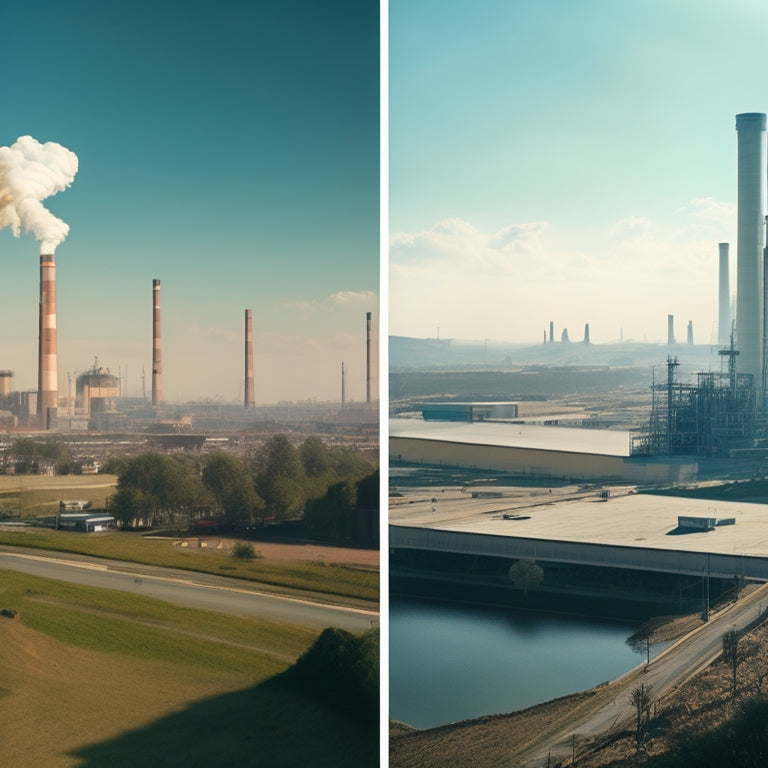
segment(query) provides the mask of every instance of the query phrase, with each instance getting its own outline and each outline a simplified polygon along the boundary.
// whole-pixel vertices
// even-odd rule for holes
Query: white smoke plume
[[[0,229],[10,227],[17,238],[22,229],[32,233],[41,244],[41,254],[53,254],[56,248],[67,236],[69,229],[67,224],[53,215],[41,202],[48,197],[69,187],[78,171],[78,158],[74,153],[55,142],[40,143],[30,136],[21,136],[10,147],[0,146]]]

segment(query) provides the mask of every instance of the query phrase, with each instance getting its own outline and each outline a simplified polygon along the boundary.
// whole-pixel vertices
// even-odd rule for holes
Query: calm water
[[[613,623],[594,619],[429,603],[392,597],[390,601],[390,717],[421,729],[483,715],[512,711],[590,687],[618,676],[644,661],[645,656],[632,650],[625,642],[636,626],[628,623]]]

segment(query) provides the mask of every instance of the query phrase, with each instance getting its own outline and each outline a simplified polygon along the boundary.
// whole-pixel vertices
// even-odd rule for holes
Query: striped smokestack
[[[56,288],[54,255],[40,255],[40,292],[39,315],[39,355],[37,412],[40,426],[45,429],[50,429],[52,420],[56,417],[58,401],[57,325],[56,320]]]
[[[367,312],[366,315],[366,402],[371,403],[371,312]]]
[[[245,369],[244,392],[244,408],[251,408],[255,407],[254,378],[253,349],[253,337],[252,310],[246,308],[245,313]]]
[[[162,381],[161,340],[160,279],[153,279],[153,318],[152,371],[152,407],[160,406],[163,402]]]

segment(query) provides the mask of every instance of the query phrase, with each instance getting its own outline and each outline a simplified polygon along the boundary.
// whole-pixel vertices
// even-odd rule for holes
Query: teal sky
[[[390,332],[399,335],[454,337],[539,342],[551,319],[558,335],[567,326],[571,340],[580,339],[588,321],[593,342],[627,339],[666,341],[667,314],[675,315],[677,339],[684,339],[689,319],[697,342],[716,340],[718,242],[731,242],[731,267],[735,270],[736,113],[768,111],[768,49],[763,42],[768,23],[768,6],[757,0],[579,0],[389,0],[390,169]]]
[[[124,392],[140,394],[142,366],[150,388],[152,279],[162,280],[164,389],[168,401],[215,397],[228,401],[242,399],[244,308],[253,309],[257,401],[340,398],[340,362],[347,366],[347,399],[365,398],[365,312],[378,316],[379,246],[379,6],[377,0],[265,1],[138,0],[131,3],[33,0],[4,7],[6,79],[0,119],[0,146],[9,146],[21,135],[59,143],[78,154],[79,172],[70,188],[45,201],[48,208],[70,225],[69,237],[56,249],[60,390],[66,395],[67,375],[98,363],[124,375]],[[3,279],[0,285],[0,368],[14,370],[16,388],[35,388],[39,246],[29,234],[17,240],[8,229],[0,232]]]

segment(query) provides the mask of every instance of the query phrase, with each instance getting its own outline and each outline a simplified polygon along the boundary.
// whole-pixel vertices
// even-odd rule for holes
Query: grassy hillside
[[[376,730],[361,728],[357,721],[283,686],[280,675],[313,643],[319,633],[303,627],[177,607],[142,596],[70,585],[13,572],[0,571],[0,607],[18,611],[16,619],[0,618],[0,647],[4,648],[0,682],[0,720],[3,726],[2,763],[18,767],[125,766],[162,764],[167,766],[270,765],[357,766],[378,765]]]

